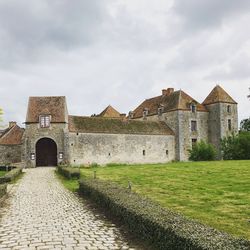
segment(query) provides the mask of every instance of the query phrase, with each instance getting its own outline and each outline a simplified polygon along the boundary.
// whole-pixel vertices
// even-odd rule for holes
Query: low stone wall
[[[22,150],[22,145],[0,145],[0,165],[10,164],[15,163],[21,162]]]

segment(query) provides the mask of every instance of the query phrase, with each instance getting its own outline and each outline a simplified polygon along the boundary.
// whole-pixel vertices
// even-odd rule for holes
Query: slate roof
[[[104,109],[98,116],[97,114],[97,117],[112,118],[121,118],[121,114],[115,109],[110,105]]]
[[[162,107],[163,109],[163,113],[166,112],[178,110],[190,110],[190,106],[192,102],[196,104],[196,110],[199,111],[207,112],[207,110],[204,105],[203,105],[199,103],[183,91],[179,90],[180,91],[175,91],[171,93],[168,95],[163,95],[147,99],[138,106],[133,112],[133,118],[139,118],[143,116],[143,111],[148,108],[148,115],[154,115],[158,114],[158,108]]]
[[[233,99],[221,86],[217,85],[211,92],[205,100],[204,99],[203,105],[207,105],[217,103],[225,103],[238,104]]]
[[[52,119],[51,122],[58,123],[68,122],[67,121],[67,116],[66,118],[67,111],[66,98],[63,96],[51,96],[49,97],[30,97],[29,100],[27,113],[26,118],[26,123],[38,123],[39,121],[39,116],[42,115],[51,115]]]
[[[89,117],[73,116],[69,116],[69,132],[94,133],[120,134],[132,134],[155,135],[174,135],[173,131],[163,122],[158,122],[140,121],[130,120],[112,119],[108,119],[97,117]]]
[[[18,125],[15,125],[10,128],[8,128],[5,130],[3,132],[0,137],[0,145],[18,145],[22,144],[22,138],[25,130],[24,129],[19,127]]]

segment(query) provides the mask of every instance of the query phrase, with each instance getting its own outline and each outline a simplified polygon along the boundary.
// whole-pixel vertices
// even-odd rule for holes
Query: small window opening
[[[109,153],[108,156],[111,156],[111,153]]]
[[[51,119],[50,115],[41,115],[40,118],[40,127],[43,128],[49,128],[50,127],[50,123]]]
[[[197,140],[198,139],[194,138],[192,140],[192,148],[197,144]]]
[[[231,106],[229,104],[227,107],[227,112],[230,113],[231,113]]]
[[[72,146],[75,144],[71,143],[71,147]]]
[[[192,113],[195,113],[196,111],[196,105],[195,104],[191,104],[191,109]]]
[[[158,110],[158,116],[162,116],[163,112],[163,107],[159,107]]]
[[[167,149],[166,151],[166,156],[170,155],[169,154],[169,151]]]
[[[144,149],[143,151],[143,156],[147,155],[146,154],[146,151]]]
[[[197,131],[197,121],[191,121],[191,129],[192,133],[193,131]]]
[[[149,111],[146,107],[143,111],[143,117],[145,120],[148,115],[149,113]]]
[[[228,130],[231,131],[232,129],[232,122],[230,118],[228,121]]]
[[[79,134],[77,131],[76,135],[78,136]]]

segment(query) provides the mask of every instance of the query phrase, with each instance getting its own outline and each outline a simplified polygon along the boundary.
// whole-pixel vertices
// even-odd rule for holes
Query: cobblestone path
[[[65,189],[57,179],[54,172],[54,168],[36,168],[34,169],[27,169],[25,175],[11,191],[8,199],[9,203],[1,209],[2,218],[0,220],[0,249],[19,249],[23,250],[28,249],[120,249],[132,249],[128,242],[124,239],[119,230],[115,225],[102,219],[97,215],[84,203],[76,195]]]

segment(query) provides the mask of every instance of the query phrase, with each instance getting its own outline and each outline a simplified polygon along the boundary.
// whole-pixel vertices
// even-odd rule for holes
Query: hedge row
[[[158,249],[193,249],[197,250],[210,249],[250,249],[250,242],[243,239],[237,239],[227,234],[187,218],[170,210],[164,208],[150,200],[110,182],[98,180],[99,179],[81,179],[80,182],[79,192],[88,197],[109,211],[114,216],[127,225],[131,231],[143,239],[148,240]]]
[[[22,169],[20,168],[15,168],[5,174],[4,176],[0,177],[0,184],[5,183],[11,182],[12,181],[22,173]]]
[[[62,175],[68,179],[79,179],[80,177],[80,172],[79,168],[73,167],[59,166],[57,167],[58,173]]]
[[[0,198],[6,194],[7,190],[7,184],[1,184],[0,187]]]

